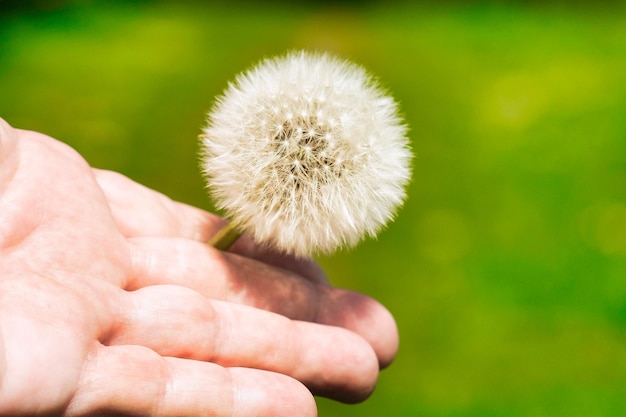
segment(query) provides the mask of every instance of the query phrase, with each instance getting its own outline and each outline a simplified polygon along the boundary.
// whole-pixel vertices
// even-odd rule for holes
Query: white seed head
[[[405,187],[410,177],[411,154],[406,133],[407,129],[398,115],[397,103],[379,88],[376,82],[363,68],[325,54],[298,52],[273,59],[266,59],[252,69],[239,75],[218,100],[208,116],[208,124],[202,136],[202,168],[217,206],[240,227],[259,241],[300,256],[330,252],[341,246],[353,246],[365,235],[374,236],[393,216],[406,197]]]

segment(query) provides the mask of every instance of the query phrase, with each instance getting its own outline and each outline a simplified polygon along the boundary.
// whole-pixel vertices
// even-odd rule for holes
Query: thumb
[[[4,119],[0,118],[0,196],[3,194],[4,190],[8,185],[10,181],[17,169],[18,164],[17,139],[17,131],[10,126]]]

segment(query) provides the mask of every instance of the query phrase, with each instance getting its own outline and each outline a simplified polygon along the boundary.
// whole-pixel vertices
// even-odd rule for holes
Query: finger
[[[162,194],[143,186],[116,172],[94,169],[94,174],[108,201],[113,216],[122,234],[127,237],[141,237],[150,236],[186,238],[206,243],[219,229],[225,226],[226,221],[218,216],[188,205],[174,201]],[[305,277],[321,282],[326,282],[325,274],[313,260],[305,258],[297,259],[291,256],[277,252],[252,242],[250,238],[243,235],[230,251],[258,260],[294,271]]]
[[[222,252],[203,244],[183,239],[138,238],[130,240],[133,263],[132,279],[126,289],[131,290],[154,285],[167,284],[181,285],[193,289],[206,297],[253,306],[284,315],[292,319],[302,320],[343,327],[359,334],[373,346],[382,367],[387,366],[394,358],[398,348],[398,331],[392,315],[380,303],[364,295],[331,287],[325,284],[312,282],[289,270],[274,267],[267,264],[233,254]]]
[[[4,190],[15,173],[16,172],[19,159],[15,153],[15,149],[17,145],[17,136],[14,130],[4,119],[0,118],[0,195],[2,195]]]
[[[211,363],[161,356],[148,348],[137,346],[119,346],[107,347],[98,345],[89,356],[83,372],[80,386],[66,411],[67,416],[104,415],[148,415],[156,417],[177,416],[242,416],[266,417],[316,416],[316,407],[313,398],[304,386],[297,381],[284,375],[256,369],[227,368]]]
[[[129,308],[122,312],[116,329],[104,343],[110,345],[138,344],[151,348],[159,354],[212,362],[225,366],[234,366],[264,369],[285,374],[301,381],[316,393],[327,395],[339,400],[351,402],[365,399],[372,391],[378,376],[378,361],[370,345],[362,338],[354,333],[341,328],[291,320],[283,316],[251,307],[206,299],[197,293],[183,287],[162,285],[144,288],[129,294]]]
[[[247,258],[219,251],[205,244],[184,239],[136,238],[129,240],[130,244],[132,264],[131,278],[127,284],[126,289],[131,290],[159,284],[171,284],[184,286],[193,289],[208,298],[216,299],[250,305],[279,313],[294,319],[311,320],[317,315],[316,287],[313,283],[290,271]]]
[[[352,291],[325,286],[317,286],[320,292],[317,298],[321,304],[316,308],[319,311],[316,322],[342,327],[357,333],[369,343],[376,353],[381,369],[389,366],[396,356],[399,345],[399,337],[397,325],[391,313],[379,302],[365,295]]]
[[[112,171],[93,169],[94,174],[109,203],[110,208],[119,228],[126,237],[145,236],[180,237],[202,241],[207,241],[212,234],[223,224],[223,220],[217,216],[191,206],[173,201],[164,195],[131,180],[121,174]]]

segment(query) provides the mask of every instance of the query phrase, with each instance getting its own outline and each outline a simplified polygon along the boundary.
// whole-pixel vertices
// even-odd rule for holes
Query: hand
[[[397,331],[392,316],[376,301],[353,292],[332,288],[316,264],[263,250],[242,237],[230,253],[220,252],[203,243],[223,224],[221,218],[169,199],[116,173],[91,169],[76,151],[42,134],[13,129],[0,119],[0,415],[48,415],[255,416],[300,416],[317,415],[312,393],[348,402],[363,401],[372,391],[380,368],[391,362],[397,350]]]

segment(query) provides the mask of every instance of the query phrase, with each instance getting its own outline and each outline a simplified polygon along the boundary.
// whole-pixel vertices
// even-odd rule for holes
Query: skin
[[[41,416],[146,415],[155,416],[316,416],[315,394],[346,402],[361,402],[372,392],[380,369],[392,362],[398,347],[397,329],[391,314],[376,301],[363,295],[330,286],[322,270],[311,259],[298,259],[259,247],[244,237],[226,254],[204,244],[225,222],[217,216],[171,200],[116,173],[92,169],[76,152],[64,144],[42,134],[14,129],[0,118],[0,416]]]

